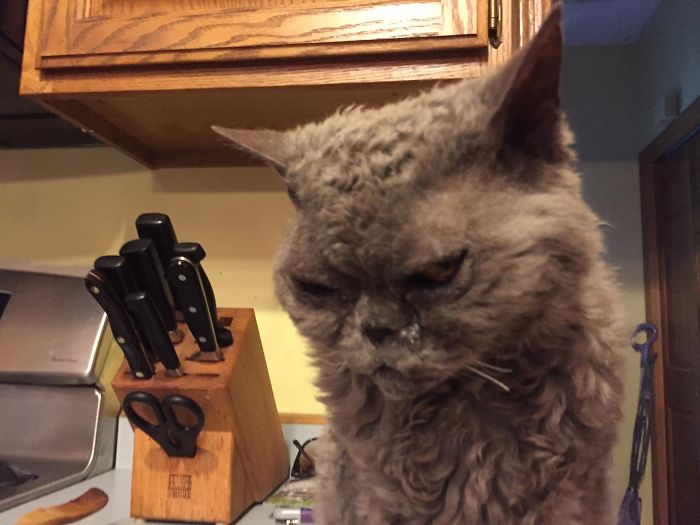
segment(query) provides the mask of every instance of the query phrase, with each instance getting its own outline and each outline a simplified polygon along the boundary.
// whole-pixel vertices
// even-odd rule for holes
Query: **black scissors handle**
[[[160,401],[152,394],[142,391],[133,391],[125,396],[123,404],[124,411],[132,424],[154,439],[170,457],[194,457],[196,450],[196,439],[204,424],[204,413],[199,405],[189,397],[178,395],[169,396]],[[185,426],[180,423],[174,410],[175,405],[187,410],[195,416],[195,424],[191,426]],[[151,423],[139,415],[134,409],[134,403],[141,403],[149,407],[156,419],[156,423]]]

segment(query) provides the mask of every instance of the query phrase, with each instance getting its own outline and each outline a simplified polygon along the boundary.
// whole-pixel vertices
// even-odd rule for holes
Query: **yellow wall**
[[[633,161],[621,162],[595,162],[581,163],[579,167],[583,182],[584,198],[607,224],[602,228],[605,235],[608,261],[615,267],[622,287],[625,310],[630,331],[638,324],[645,320],[645,313],[640,201],[637,163]],[[613,455],[613,471],[614,501],[619,505],[628,481],[631,444],[639,385],[640,363],[639,355],[628,346],[619,350],[626,361],[625,376],[625,398],[623,402],[623,419],[619,429],[619,439]],[[641,489],[642,505],[642,525],[651,525],[653,521],[651,466],[650,462]]]
[[[212,283],[220,306],[242,306],[255,308],[278,408],[282,412],[322,413],[323,409],[315,399],[311,370],[304,355],[306,347],[274,297],[272,279],[274,255],[285,226],[293,212],[282,184],[275,173],[265,168],[172,170],[149,171],[114,150],[105,147],[61,150],[0,151],[0,267],[31,269],[84,276],[97,256],[117,253],[123,243],[135,237],[134,220],[141,212],[158,211],[171,215],[179,240],[201,242],[208,254],[203,264]]]
[[[306,346],[274,298],[272,280],[274,253],[292,212],[282,184],[275,173],[265,168],[160,170],[152,173],[114,150],[102,147],[77,150],[0,151],[0,266],[83,275],[97,256],[117,252],[123,242],[135,237],[133,221],[143,211],[163,211],[171,216],[180,240],[200,241],[209,253],[204,263],[221,306],[251,306],[255,308],[279,411],[285,412],[322,413],[322,406],[314,399],[313,374],[305,357]],[[641,265],[641,233],[636,166],[633,162],[589,163],[581,166],[587,200],[611,225],[606,232],[611,262],[620,268],[630,327],[643,320],[644,310]],[[628,348],[621,351],[627,360],[625,416],[614,458],[613,480],[618,503],[626,484],[639,369],[637,356]],[[651,523],[650,474],[644,483],[645,525]]]

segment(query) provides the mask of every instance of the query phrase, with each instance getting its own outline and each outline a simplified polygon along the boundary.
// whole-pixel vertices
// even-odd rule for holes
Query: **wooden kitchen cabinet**
[[[213,124],[235,127],[268,127],[282,129],[324,117],[347,104],[378,105],[423,89],[436,81],[474,76],[508,58],[538,27],[552,0],[29,0],[21,92],[149,166],[235,165],[248,160],[225,148],[208,128]],[[500,14],[501,45],[497,48],[489,44],[489,16]]]

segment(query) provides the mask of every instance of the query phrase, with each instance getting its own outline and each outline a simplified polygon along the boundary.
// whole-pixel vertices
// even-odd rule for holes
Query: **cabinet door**
[[[37,64],[40,69],[86,67],[106,67],[157,64],[167,65],[293,58],[314,59],[354,55],[411,53],[485,47],[487,43],[487,0],[121,0],[31,0],[42,5],[42,29]]]

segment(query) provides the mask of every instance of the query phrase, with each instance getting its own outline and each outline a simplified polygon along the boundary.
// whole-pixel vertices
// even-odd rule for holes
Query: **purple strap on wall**
[[[618,525],[640,525],[642,500],[639,495],[639,487],[644,475],[649,448],[653,387],[653,365],[657,355],[650,352],[650,348],[656,339],[658,332],[656,327],[650,323],[639,324],[632,336],[632,348],[640,353],[641,365],[641,371],[639,395],[633,437],[630,465],[630,474],[628,486],[622,502],[618,517]],[[645,343],[638,343],[634,341],[635,337],[644,331],[647,335]]]

